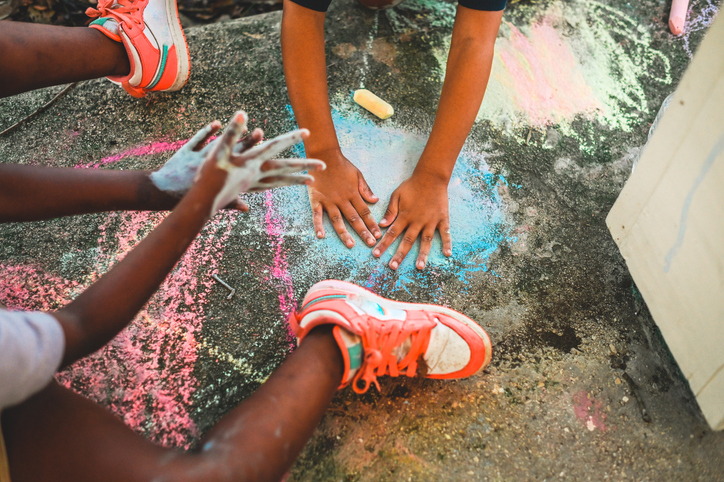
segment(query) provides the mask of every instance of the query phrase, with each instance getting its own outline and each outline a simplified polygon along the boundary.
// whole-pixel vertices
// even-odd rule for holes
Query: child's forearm
[[[34,221],[64,216],[118,210],[171,210],[178,200],[155,187],[149,178],[150,171],[118,171],[86,169],[56,168],[5,164],[0,164],[0,222]]]
[[[240,111],[235,114],[225,132],[209,146],[198,151],[206,157],[203,164],[199,166],[194,183],[170,215],[121,261],[76,299],[54,314],[63,327],[66,342],[63,366],[91,353],[109,341],[129,323],[153,294],[189,246],[209,217],[220,208],[233,202],[240,192],[268,189],[277,186],[308,184],[313,178],[307,175],[293,175],[298,171],[323,168],[324,164],[316,160],[270,159],[308,136],[307,131],[297,131],[280,136],[260,146],[253,147],[263,136],[262,130],[255,130],[250,134],[247,142],[237,143],[246,128],[246,114]],[[213,122],[192,137],[191,145],[196,146],[220,128],[220,123]],[[183,156],[189,155],[188,144],[178,152]]]
[[[331,117],[327,83],[324,41],[324,24],[325,14],[301,6],[289,0],[285,0],[282,24],[281,44],[286,82],[291,103],[299,127],[309,129],[311,136],[304,142],[308,157],[322,157],[319,153],[340,148]]]
[[[64,328],[66,339],[66,347],[63,366],[91,353],[104,345],[126,326],[154,293],[194,239],[210,215],[213,198],[207,195],[201,195],[197,189],[192,189],[180,202],[172,213],[119,263],[71,303],[54,314]]]
[[[415,170],[415,175],[425,175],[449,181],[457,158],[476,118],[485,92],[490,74],[494,52],[494,46],[503,12],[478,11],[459,6],[453,33],[443,88],[432,132]]]

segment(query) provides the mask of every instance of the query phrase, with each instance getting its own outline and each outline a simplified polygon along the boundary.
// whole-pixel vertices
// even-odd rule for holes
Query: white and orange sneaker
[[[365,393],[373,382],[379,391],[378,377],[384,375],[397,376],[403,374],[409,377],[421,376],[436,379],[453,379],[471,376],[483,370],[490,362],[492,351],[490,339],[484,330],[471,319],[453,310],[441,306],[398,302],[386,299],[356,285],[342,281],[326,280],[314,285],[305,296],[301,310],[291,315],[289,321],[300,342],[314,327],[325,324],[334,324],[333,333],[343,355],[345,367],[341,388],[353,381],[353,389],[358,393]]]
[[[123,43],[128,54],[131,67],[130,75],[118,77],[108,77],[112,81],[119,84],[134,97],[144,97],[148,91],[176,91],[182,88],[188,79],[190,71],[190,61],[188,48],[184,33],[179,20],[176,0],[99,0],[96,8],[88,8],[85,13],[91,17],[97,17],[89,26],[100,31],[110,38]]]

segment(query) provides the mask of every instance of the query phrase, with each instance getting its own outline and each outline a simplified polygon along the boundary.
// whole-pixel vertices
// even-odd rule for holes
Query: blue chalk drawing
[[[680,218],[678,235],[676,240],[666,255],[665,260],[664,272],[668,273],[674,258],[683,244],[686,231],[688,214],[694,196],[698,188],[705,178],[707,173],[715,161],[724,151],[724,134],[722,134],[717,143],[713,148],[703,165],[699,174],[689,192],[684,202]]]
[[[454,276],[464,283],[468,283],[466,275],[473,272],[488,272],[487,259],[504,243],[511,243],[512,224],[498,191],[498,184],[508,184],[503,175],[491,173],[481,153],[464,152],[457,161],[449,187],[451,233],[453,240],[453,256],[447,259],[443,254],[439,233],[436,234],[428,261],[428,268],[421,272],[414,267],[419,247],[419,239],[396,272],[389,269],[387,264],[399,245],[398,239],[379,260],[371,256],[371,249],[348,226],[348,230],[356,239],[356,246],[349,250],[339,239],[325,214],[326,238],[319,240],[314,234],[311,211],[307,191],[302,189],[283,189],[274,191],[274,203],[278,214],[284,220],[286,237],[293,238],[304,247],[304,254],[294,253],[289,268],[293,279],[328,276],[331,268],[336,276],[373,288],[386,284],[389,288],[407,290],[409,286],[415,285],[435,287],[437,280]],[[373,191],[381,200],[370,208],[378,222],[382,217],[391,194],[401,182],[410,176],[425,145],[427,137],[394,127],[381,127],[358,114],[333,112],[333,119],[342,151],[362,172]],[[298,146],[294,154],[304,158],[303,148]]]

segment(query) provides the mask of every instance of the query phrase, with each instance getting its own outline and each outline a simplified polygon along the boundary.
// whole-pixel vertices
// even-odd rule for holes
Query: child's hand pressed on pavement
[[[393,192],[387,209],[380,225],[389,228],[373,251],[373,256],[380,257],[399,236],[403,236],[400,245],[389,263],[390,267],[396,271],[418,238],[421,238],[420,250],[416,263],[418,269],[425,268],[436,229],[440,232],[444,256],[452,256],[452,245],[449,224],[447,181],[438,177],[419,174],[414,175],[405,181]]]
[[[352,248],[355,244],[354,240],[347,230],[344,222],[345,218],[364,241],[371,247],[381,236],[381,232],[367,204],[377,202],[378,198],[373,193],[366,182],[362,174],[350,161],[345,158],[339,149],[334,149],[322,152],[309,153],[326,161],[328,168],[323,172],[315,173],[315,179],[309,186],[309,194],[312,211],[315,232],[318,238],[323,238],[325,234],[323,223],[324,210],[328,215],[332,225],[340,239],[348,248]]]

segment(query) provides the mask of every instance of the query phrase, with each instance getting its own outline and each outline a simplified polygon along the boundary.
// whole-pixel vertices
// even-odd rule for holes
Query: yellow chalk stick
[[[359,89],[354,92],[353,100],[361,106],[369,111],[381,119],[386,119],[390,117],[394,114],[394,110],[392,106],[371,92],[365,89]]]

